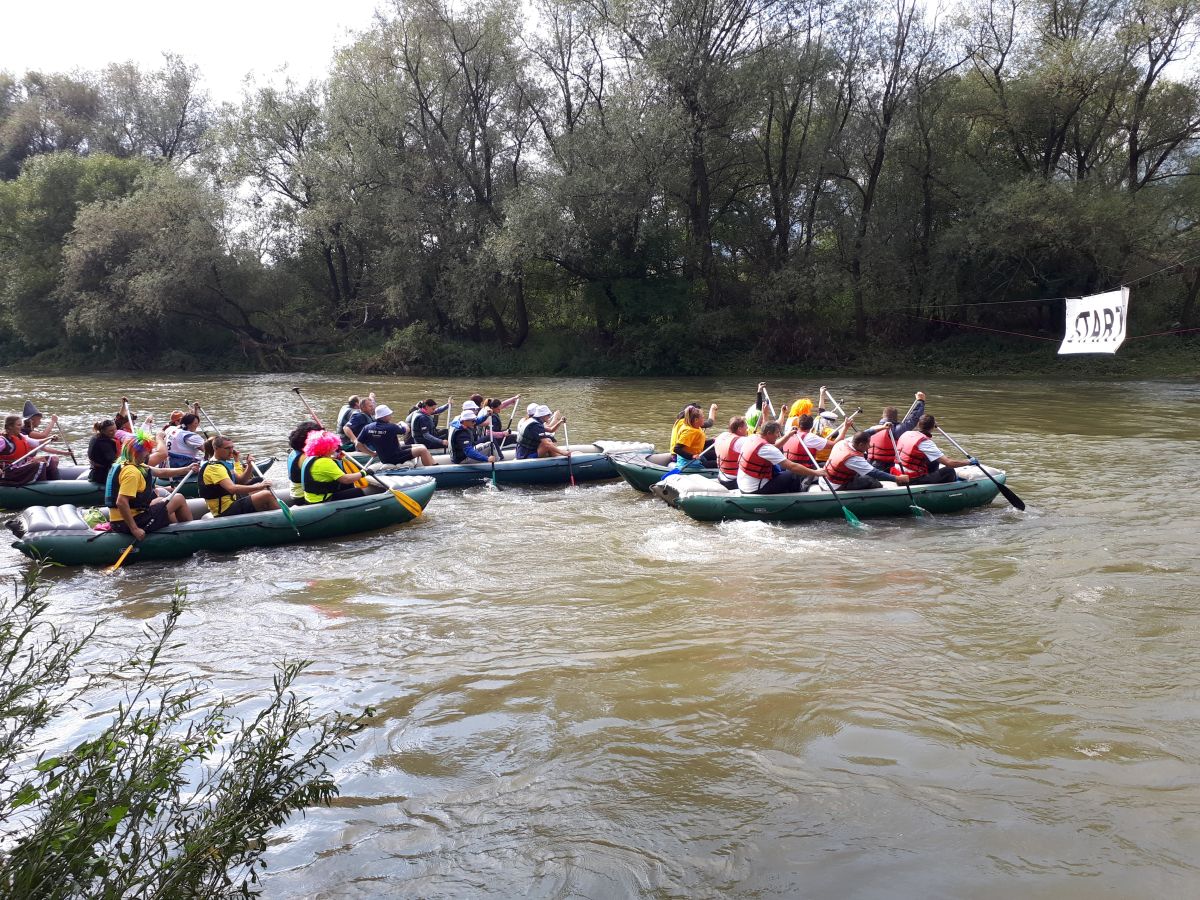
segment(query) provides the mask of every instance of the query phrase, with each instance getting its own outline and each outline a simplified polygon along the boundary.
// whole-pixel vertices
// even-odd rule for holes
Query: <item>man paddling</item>
[[[545,458],[555,456],[568,456],[570,451],[558,447],[552,435],[567,419],[558,412],[552,413],[548,406],[537,404],[530,404],[528,424],[520,431],[516,453],[516,459]]]
[[[210,440],[214,457],[201,465],[199,494],[206,502],[213,517],[224,517],[279,509],[279,504],[268,482],[249,484],[254,475],[251,455],[246,456],[246,465],[239,476],[236,472],[234,462],[235,448],[232,440],[222,435],[218,435]]]
[[[375,456],[385,465],[402,465],[416,458],[420,465],[429,466],[433,465],[433,460],[428,448],[422,444],[402,445],[401,438],[407,434],[407,428],[392,421],[393,411],[385,404],[379,404],[375,410],[375,420],[363,428],[358,434],[356,449]]]
[[[898,409],[894,406],[888,406],[883,409],[881,418],[877,427],[871,429],[872,436],[867,453],[867,459],[878,468],[885,469],[891,466],[895,460],[895,444],[904,434],[913,429],[925,410],[925,393],[917,391],[914,402],[902,421],[898,421]]]
[[[772,421],[763,426],[761,433],[747,437],[742,446],[737,477],[738,490],[747,494],[771,494],[801,492],[803,477],[817,478],[824,474],[824,470],[816,470],[788,460],[775,444],[782,432],[782,425],[777,421]]]
[[[745,440],[749,433],[747,422],[744,416],[735,416],[730,419],[728,430],[717,437],[714,444],[718,467],[717,482],[728,490],[737,489],[737,479],[740,454]]]
[[[911,485],[953,482],[957,479],[955,469],[969,465],[978,465],[976,458],[958,459],[947,457],[936,445],[932,439],[932,432],[938,425],[933,415],[925,414],[918,420],[916,428],[900,437],[897,448],[897,464],[892,469],[893,474],[901,475],[908,473]]]
[[[902,474],[896,475],[873,466],[867,459],[866,454],[871,438],[868,432],[864,431],[838,442],[834,447],[825,466],[826,477],[837,490],[861,490],[880,489],[882,481],[891,481],[901,485],[909,484],[909,478]]]

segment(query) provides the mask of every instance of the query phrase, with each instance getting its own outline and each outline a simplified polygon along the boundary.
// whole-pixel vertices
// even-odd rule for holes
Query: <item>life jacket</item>
[[[887,425],[872,435],[867,453],[867,459],[878,468],[886,470],[886,468],[895,462],[895,450],[891,433],[892,423],[888,423]]]
[[[797,430],[792,433],[785,442],[782,449],[787,459],[792,462],[808,466],[812,466],[812,460],[804,448],[803,441],[809,432]]]
[[[198,474],[199,481],[198,494],[204,500],[218,500],[217,509],[213,512],[218,515],[231,505],[235,495],[225,489],[219,484],[206,483],[204,479],[205,470],[210,466],[215,465],[222,466],[227,472],[231,480],[236,480],[236,474],[232,462],[212,459],[202,464]],[[230,498],[230,504],[219,502],[224,498]]]
[[[146,510],[155,498],[154,478],[151,474],[148,466],[137,466],[132,462],[118,463],[112,466],[107,479],[105,491],[105,505],[113,509],[117,508],[117,492],[119,488],[120,474],[127,465],[135,465],[141,473],[144,481],[144,487],[139,493],[129,500],[131,510]]]
[[[304,457],[303,453],[294,449],[289,452],[287,464],[287,468],[289,480],[292,484],[302,484],[301,466],[301,462]]]
[[[898,454],[897,465],[893,466],[892,472],[897,475],[906,474],[914,478],[926,475],[929,471],[929,460],[918,448],[918,444],[930,438],[923,433],[914,429],[901,436],[897,446]]]
[[[311,473],[312,464],[318,457],[306,457],[300,466],[301,482],[306,493],[322,496],[322,500],[328,499],[328,496],[344,488],[337,480],[329,481],[316,480]],[[339,468],[345,468],[339,463]]]
[[[531,426],[536,423],[541,424],[538,419],[530,419],[529,421],[521,431],[518,441],[518,448],[532,455],[536,455],[541,441],[543,437],[548,436],[543,433],[535,434]]]
[[[849,458],[864,455],[855,451],[848,440],[841,440],[835,445],[830,454],[829,458],[824,467],[828,480],[839,486],[850,483],[858,474],[845,463]]]
[[[750,477],[762,480],[770,479],[774,473],[774,464],[761,456],[761,449],[770,443],[760,435],[749,436],[743,447],[739,457],[739,470]]]
[[[36,445],[29,440],[23,433],[16,435],[6,435],[10,443],[12,448],[10,452],[0,455],[0,461],[5,462],[13,462],[28,454]]]
[[[738,473],[739,453],[734,450],[734,446],[742,436],[732,432],[726,431],[717,437],[715,444],[719,473],[729,479],[735,479]]]
[[[470,458],[465,451],[465,445],[474,445],[476,436],[476,428],[466,426],[456,417],[450,424],[447,437],[452,462],[457,464],[465,462]]]

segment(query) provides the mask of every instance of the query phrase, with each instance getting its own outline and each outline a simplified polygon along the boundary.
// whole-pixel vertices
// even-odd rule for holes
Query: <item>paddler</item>
[[[717,482],[729,490],[737,489],[737,479],[741,449],[749,433],[747,421],[744,416],[734,416],[730,420],[727,430],[717,437],[714,444],[717,460],[718,473]]]
[[[32,401],[26,400],[23,407],[22,415],[24,422],[21,432],[26,436],[35,440],[46,440],[52,436],[59,420],[56,415],[51,415],[49,423],[43,430],[40,426],[44,417]]]
[[[530,404],[528,422],[519,434],[516,452],[516,459],[545,458],[555,456],[568,456],[571,452],[558,447],[552,435],[567,421],[557,410],[552,414],[548,406],[540,404]]]
[[[782,426],[777,420],[764,425],[760,434],[748,436],[742,444],[737,479],[738,490],[746,494],[773,494],[801,492],[804,477],[816,478],[825,473],[788,460],[774,443],[781,438]]]
[[[113,531],[132,535],[137,542],[143,540],[147,534],[172,524],[191,521],[192,517],[185,496],[177,493],[169,499],[156,497],[154,478],[172,478],[199,470],[198,463],[172,468],[159,468],[146,465],[148,457],[155,447],[155,438],[139,428],[123,445],[121,454],[111,469],[106,483],[105,502],[109,509],[109,521]]]
[[[931,414],[924,414],[918,421],[915,429],[904,434],[898,442],[897,464],[892,467],[893,474],[909,474],[911,485],[952,482],[958,479],[954,469],[970,465],[978,466],[978,460],[973,457],[965,460],[947,457],[935,444],[931,436],[937,425],[936,419]]]
[[[23,418],[17,415],[8,415],[4,422],[4,444],[0,445],[0,481],[12,485],[21,485],[35,481],[58,480],[58,457],[64,452],[22,434]],[[50,455],[44,457],[31,453],[35,448]]]
[[[233,441],[226,436],[218,435],[211,439],[212,458],[201,465],[199,494],[206,502],[214,518],[279,509],[279,504],[268,482],[253,484],[247,483],[255,477],[251,456],[247,454],[244,466],[239,474],[235,468],[234,458],[235,450]]]
[[[804,451],[806,446],[813,459],[821,462],[828,458],[835,444],[847,427],[852,424],[853,415],[849,417],[843,425],[831,433],[829,437],[824,437],[814,432],[814,418],[806,413],[797,418],[798,427],[784,441],[781,447],[789,460],[803,464],[810,462],[809,454]]]
[[[674,448],[679,442],[678,437],[680,429],[689,426],[688,417],[689,411],[694,409],[699,410],[699,404],[687,404],[677,417],[673,425],[669,447]],[[717,403],[711,403],[707,417],[702,419],[701,429],[711,427],[714,423],[718,408]]]
[[[900,485],[909,484],[909,478],[902,474],[893,474],[875,467],[868,461],[865,454],[871,439],[869,432],[863,431],[836,443],[825,465],[825,476],[837,490],[867,490],[881,488],[881,481],[892,481]]]
[[[895,458],[895,446],[901,436],[914,428],[920,417],[925,413],[925,392],[917,391],[914,402],[902,422],[898,420],[898,409],[894,406],[888,406],[883,409],[879,427],[871,428],[872,436],[867,453],[867,459],[879,468],[887,468],[894,464]]]
[[[364,491],[354,484],[363,477],[356,473],[346,473],[338,461],[334,458],[334,454],[340,454],[341,440],[329,431],[310,431],[305,440],[305,456],[300,465],[301,482],[304,489],[304,499],[310,504],[349,499],[364,496]]]
[[[310,420],[305,420],[292,430],[288,438],[288,442],[290,449],[287,460],[287,468],[289,480],[291,484],[291,496],[300,503],[304,503],[304,491],[300,466],[305,458],[304,451],[308,435],[313,432],[322,430],[317,423]]]
[[[703,429],[705,420],[702,412],[697,406],[690,406],[685,409],[681,427],[675,428],[675,441],[671,449],[675,456],[675,464],[684,472],[689,466],[693,468],[704,466],[699,458],[706,448],[706,436]]]
[[[468,406],[473,401],[466,401],[459,415],[449,425],[449,444],[452,463],[460,464],[468,461],[494,463],[497,458],[493,455],[484,455],[474,445],[476,434],[475,428],[478,417],[476,410]]]

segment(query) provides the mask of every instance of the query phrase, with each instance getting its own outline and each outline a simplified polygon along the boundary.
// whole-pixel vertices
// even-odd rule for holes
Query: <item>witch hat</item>
[[[32,401],[26,400],[23,409],[22,417],[27,420],[33,417],[42,415]]]

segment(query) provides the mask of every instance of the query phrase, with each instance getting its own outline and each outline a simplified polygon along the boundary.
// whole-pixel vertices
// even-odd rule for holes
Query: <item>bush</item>
[[[291,689],[306,663],[281,664],[263,709],[249,723],[232,718],[228,701],[207,696],[204,682],[166,670],[164,652],[170,650],[183,608],[183,593],[178,591],[164,620],[149,629],[145,646],[111,675],[128,686],[124,700],[100,733],[55,756],[32,755],[60,715],[108,680],[82,674],[79,659],[95,630],[75,637],[44,621],[47,604],[35,569],[0,605],[0,811],[0,838],[7,850],[0,859],[0,895],[8,897],[203,897],[256,895],[266,835],[296,811],[327,802],[338,793],[325,762],[352,745],[351,734],[362,726],[365,715],[316,718]]]

